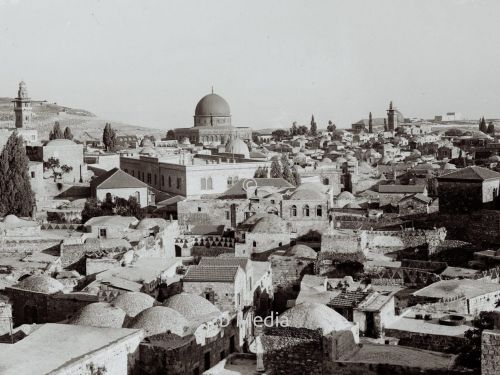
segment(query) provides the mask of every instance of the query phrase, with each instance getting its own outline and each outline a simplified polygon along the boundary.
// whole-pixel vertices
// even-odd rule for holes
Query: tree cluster
[[[482,117],[479,122],[479,130],[484,133],[487,133],[487,125],[484,117]]]
[[[62,139],[74,140],[73,139],[73,135],[69,126],[65,128],[64,132],[63,132],[59,122],[57,120],[54,124],[53,129],[50,131],[49,136],[49,140]]]
[[[336,126],[330,119],[328,122],[327,130],[328,132],[332,132],[336,130]]]
[[[166,140],[175,140],[176,138],[174,130],[171,129],[167,131],[166,136]]]
[[[268,178],[269,176],[269,169],[266,167],[258,167],[254,175],[255,178]]]
[[[0,155],[0,213],[2,216],[12,214],[19,216],[29,216],[32,212],[34,204],[34,194],[31,188],[30,178],[28,174],[28,168],[29,160],[26,154],[25,148],[22,137],[18,136],[18,132],[13,132],[8,139]]]
[[[87,199],[82,212],[82,222],[84,223],[94,217],[112,215],[129,216],[133,216],[140,220],[144,218],[146,214],[145,209],[141,208],[139,203],[135,197],[132,196],[127,199],[116,197],[115,199],[109,198],[102,202],[94,198]]]
[[[115,150],[117,145],[116,142],[116,131],[112,128],[110,123],[106,123],[105,127],[103,131],[103,141],[105,148],[106,151],[113,151]]]
[[[301,184],[300,176],[296,167],[290,168],[290,164],[289,164],[287,155],[283,154],[280,160],[273,160],[271,164],[270,175],[271,178],[282,178],[291,183],[292,185],[297,186]]]
[[[272,136],[277,142],[281,141],[289,136],[289,132],[287,130],[281,129],[277,129],[272,132]]]

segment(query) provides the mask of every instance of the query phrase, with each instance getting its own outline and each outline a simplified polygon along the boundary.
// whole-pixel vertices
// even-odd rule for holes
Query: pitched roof
[[[459,169],[450,173],[448,173],[437,178],[439,180],[444,180],[442,181],[451,180],[459,180],[478,181],[482,181],[490,179],[500,179],[500,173],[491,170],[486,168],[475,166],[472,166],[460,169]]]
[[[404,194],[411,193],[423,193],[426,189],[425,185],[379,185],[379,193],[406,193]]]
[[[402,198],[400,201],[401,202],[410,199],[415,199],[427,204],[431,203],[432,202],[432,198],[429,197],[419,193],[411,195]]]
[[[214,266],[218,267],[225,266],[239,266],[243,269],[246,269],[247,265],[250,260],[244,257],[202,257],[198,265],[207,266]]]
[[[94,179],[90,183],[91,189],[93,190],[98,188],[103,189],[132,188],[141,188],[148,187],[147,184],[134,177],[130,175],[124,171],[118,168],[114,168],[102,175]]]
[[[214,266],[208,266],[198,265],[196,266],[190,266],[187,271],[184,277],[184,282],[204,282],[208,281],[217,282],[227,282],[231,283],[234,282],[237,272],[240,267],[238,265],[234,266],[222,266],[218,267]]]

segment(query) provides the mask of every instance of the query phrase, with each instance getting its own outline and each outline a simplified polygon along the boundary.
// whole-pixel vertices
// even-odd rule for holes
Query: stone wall
[[[500,372],[500,331],[496,330],[497,331],[483,331],[482,335],[481,350],[481,375],[498,375]]]
[[[154,374],[182,375],[191,374],[201,374],[233,352],[240,350],[239,343],[238,331],[235,324],[232,324],[222,332],[214,337],[206,339],[205,345],[201,345],[197,344],[194,336],[184,338],[180,338],[175,335],[158,335],[151,338],[146,342],[141,343],[139,348],[140,354],[140,363],[141,373]]]
[[[404,331],[385,328],[385,337],[393,337],[399,339],[399,345],[413,347],[426,350],[445,352],[452,352],[466,341],[464,337],[456,336],[435,335],[431,334],[416,332]]]

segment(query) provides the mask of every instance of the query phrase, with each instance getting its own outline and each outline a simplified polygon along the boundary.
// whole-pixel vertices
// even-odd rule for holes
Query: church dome
[[[113,306],[105,302],[95,302],[97,303],[92,303],[82,308],[70,321],[71,324],[77,325],[97,327],[108,328],[121,328],[123,325],[126,313],[121,309]]]
[[[241,224],[242,227],[250,227],[248,232],[255,233],[282,234],[287,232],[287,226],[285,221],[278,216],[273,214],[257,214],[250,217]]]
[[[154,145],[152,141],[149,137],[144,137],[146,138],[143,138],[140,144],[140,147],[150,147],[154,146]]]
[[[225,147],[225,151],[226,153],[239,154],[244,155],[245,158],[249,158],[250,153],[247,145],[244,141],[239,138],[233,138],[228,141],[228,142]]]
[[[212,93],[203,97],[198,103],[195,110],[195,116],[230,116],[230,108],[226,100],[216,94]]]
[[[208,300],[198,295],[190,293],[186,293],[182,292],[167,299],[163,304],[163,305],[176,311],[190,321],[197,320],[205,316],[213,314],[221,314],[221,311]]]
[[[294,256],[299,258],[303,258],[316,259],[317,257],[317,253],[310,247],[305,245],[300,244],[296,245],[295,245],[289,249],[286,253],[287,256]]]
[[[170,332],[180,336],[184,336],[188,330],[189,324],[188,320],[185,318],[178,312],[168,307],[162,306],[154,306],[143,311],[134,318],[128,326],[128,328],[143,329],[145,332],[146,337]]]
[[[42,293],[47,294],[53,294],[62,291],[64,288],[63,284],[57,280],[46,275],[34,275],[28,277],[24,279],[15,286],[17,288],[29,291]]]
[[[140,292],[126,292],[116,297],[112,302],[112,306],[122,309],[129,317],[134,317],[141,312],[148,308],[152,307],[154,303],[155,299],[147,294]]]
[[[284,312],[280,317],[280,319],[287,318],[289,326],[297,328],[304,328],[312,330],[321,329],[323,334],[325,335],[335,331],[347,330],[351,329],[352,324],[341,315],[332,309],[323,304],[317,303],[309,303],[305,302],[295,306],[292,308]]]

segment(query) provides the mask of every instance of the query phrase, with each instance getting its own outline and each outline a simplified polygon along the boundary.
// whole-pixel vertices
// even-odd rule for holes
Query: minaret
[[[373,127],[372,118],[372,114],[370,111],[369,116],[368,124],[369,128],[369,133],[373,133]]]
[[[388,127],[388,131],[392,132],[393,131],[395,130],[395,111],[393,108],[393,104],[391,100],[389,108],[387,111],[388,121],[387,120]]]
[[[13,101],[14,105],[15,119],[15,128],[21,128],[30,127],[32,120],[32,111],[31,100],[28,95],[28,93],[25,82],[21,81],[19,84],[18,95]]]

